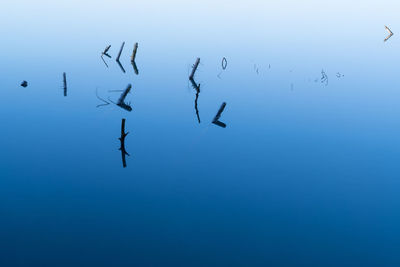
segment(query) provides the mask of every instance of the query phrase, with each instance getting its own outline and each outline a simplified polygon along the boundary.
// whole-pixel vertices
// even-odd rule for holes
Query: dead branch
[[[131,58],[131,61],[132,63],[135,62],[136,55],[138,47],[138,43],[135,43],[134,46]]]
[[[390,39],[393,35],[393,32],[385,25],[386,30],[390,33],[389,34],[384,40],[384,42],[385,42]]]
[[[122,93],[116,104],[120,107],[128,111],[130,111],[132,110],[132,106],[131,108],[130,104],[125,103],[125,99],[128,94],[130,91],[133,85],[129,84],[128,85],[124,91]]]
[[[135,62],[131,62],[132,65],[135,73],[137,76],[139,73],[137,66]]]
[[[63,76],[63,83],[64,95],[66,98],[67,94],[67,85],[66,74],[64,71]]]
[[[124,68],[120,62],[121,61],[116,61],[119,66],[124,74],[125,73],[126,73],[125,69]]]
[[[212,122],[213,123],[221,127],[225,128],[226,126],[226,124],[220,121],[219,120],[221,116],[221,115],[224,110],[226,106],[226,104],[227,103],[223,102],[217,113]]]
[[[190,81],[192,85],[192,87],[196,90],[195,107],[196,115],[199,123],[201,123],[200,116],[199,117],[198,103],[198,99],[200,91],[200,84],[197,85],[195,81],[193,80],[195,79],[190,79]]]
[[[200,62],[200,58],[197,58],[195,64],[193,66],[192,71],[189,77],[189,79],[193,79],[196,71]]]
[[[125,43],[124,41],[121,46],[120,50],[116,59],[117,62],[119,62],[121,54],[123,50]]]
[[[123,167],[125,168],[127,167],[126,160],[126,155],[131,156],[127,152],[125,148],[125,139],[129,132],[125,133],[125,118],[123,118],[121,124],[121,137],[119,138],[120,142],[120,149],[119,149],[121,152]]]

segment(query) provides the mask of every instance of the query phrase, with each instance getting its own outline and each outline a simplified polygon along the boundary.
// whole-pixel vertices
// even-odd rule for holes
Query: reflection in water
[[[97,108],[103,106],[109,105],[111,103],[107,101],[100,97],[99,96],[96,88],[96,97],[104,103],[102,104],[100,104],[96,106]]]
[[[120,148],[119,150],[121,151],[122,161],[123,167],[125,168],[127,167],[126,160],[126,155],[131,156],[127,152],[125,148],[125,138],[128,134],[130,132],[125,133],[125,118],[123,118],[121,124],[121,137],[119,138],[120,142]]]
[[[63,85],[64,95],[66,98],[67,94],[67,83],[66,78],[66,74],[64,71],[63,76]]]
[[[259,72],[259,69],[257,65],[255,63],[253,67],[254,69],[258,76]]]
[[[123,73],[127,73],[126,72],[119,60],[117,61],[116,61],[119,66],[121,69]]]
[[[321,83],[325,83],[325,86],[329,85],[328,84],[328,77],[324,71],[323,69],[321,72],[322,77],[321,78]]]
[[[108,69],[108,64],[106,62],[103,57],[103,54],[101,57],[102,60]]]
[[[191,78],[190,81],[193,87],[196,91],[195,106],[196,115],[199,123],[201,123],[199,114],[198,105],[198,99],[200,91],[200,84],[197,85],[193,78]]]
[[[130,85],[132,84],[128,84],[127,88],[123,91],[121,95],[116,104],[120,107],[128,111],[132,111],[132,108],[129,103],[125,103],[125,99],[128,94],[130,91],[132,86]]]
[[[226,104],[227,103],[223,102],[217,113],[212,122],[213,123],[223,128],[227,127],[226,126],[226,124],[220,121],[219,120],[220,117],[226,106]]]
[[[131,62],[132,65],[135,73],[137,76],[139,73],[138,69],[135,62],[135,61]]]
[[[24,80],[20,85],[25,88],[28,86],[28,82]]]

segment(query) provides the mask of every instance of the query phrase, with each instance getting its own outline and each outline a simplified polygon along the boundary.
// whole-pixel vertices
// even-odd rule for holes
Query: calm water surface
[[[149,4],[119,2],[122,7],[95,7],[74,1],[55,4],[39,1],[37,6],[26,2],[27,8],[19,13],[17,5],[7,1],[2,21],[8,26],[1,30],[3,40],[0,87],[0,266],[400,266],[400,193],[399,167],[400,147],[400,102],[398,71],[400,41],[394,32],[400,28],[395,1],[386,1],[391,8],[387,14],[373,2],[366,2],[362,12],[351,3],[346,12],[331,2],[328,10],[315,1],[307,1],[313,8],[293,6],[287,10],[284,4],[251,1],[251,5],[234,6],[223,1],[214,9],[211,3],[181,5],[177,0],[171,6],[159,3],[166,13],[153,10]],[[200,124],[195,111],[196,91],[187,78],[197,57],[202,58],[194,79],[200,86],[197,102]],[[114,104],[129,83],[133,86],[125,101],[133,107],[131,113]],[[121,121],[124,117],[125,123],[126,168],[123,168],[120,147]],[[139,43],[136,60],[139,76],[134,73],[130,57],[135,41]],[[211,122],[224,101],[226,106],[219,120],[227,125],[225,129]],[[120,61],[127,73],[122,72],[115,60],[122,41],[126,42]],[[105,58],[108,69],[99,56],[107,45],[112,45],[109,53],[113,59]],[[395,35],[384,44],[386,22],[390,24]],[[138,17],[127,21],[127,16],[136,4],[140,6]],[[63,71],[67,78],[67,97],[63,89]],[[220,66],[223,56],[228,60],[226,70]],[[28,88],[19,86],[23,80],[28,81]],[[12,19],[12,14],[21,14],[20,20]]]

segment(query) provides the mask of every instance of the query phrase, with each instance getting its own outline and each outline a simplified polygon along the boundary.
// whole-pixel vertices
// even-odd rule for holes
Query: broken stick
[[[193,67],[190,77],[189,75],[189,79],[193,79],[194,76],[200,62],[200,58],[197,58],[195,64],[194,63]]]
[[[220,121],[219,120],[221,116],[221,115],[224,110],[226,106],[226,104],[227,103],[223,102],[217,113],[212,122],[213,123],[223,128],[227,127],[226,126],[226,124]]]
[[[127,88],[123,91],[119,99],[116,104],[120,107],[128,111],[132,111],[132,107],[128,104],[125,103],[125,99],[128,94],[130,91],[132,87],[132,85],[130,84],[128,84]]]
[[[66,74],[64,71],[63,76],[63,83],[64,95],[66,98],[67,94],[67,85]]]
[[[122,161],[124,169],[125,168],[127,167],[126,160],[126,155],[130,156],[129,155],[129,152],[128,154],[125,148],[125,138],[128,134],[130,132],[125,133],[125,118],[123,118],[121,124],[121,137],[119,138],[121,145],[119,150],[121,151]]]
[[[131,63],[133,64],[135,61],[137,51],[138,45],[137,41],[134,46],[131,58]]]
[[[119,62],[121,54],[125,44],[125,42],[123,42],[121,46],[120,50],[116,59],[117,62]]]

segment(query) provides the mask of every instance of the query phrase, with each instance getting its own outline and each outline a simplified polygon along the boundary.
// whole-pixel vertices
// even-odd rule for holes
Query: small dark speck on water
[[[28,82],[24,80],[21,84],[22,87],[26,88],[28,86]]]

